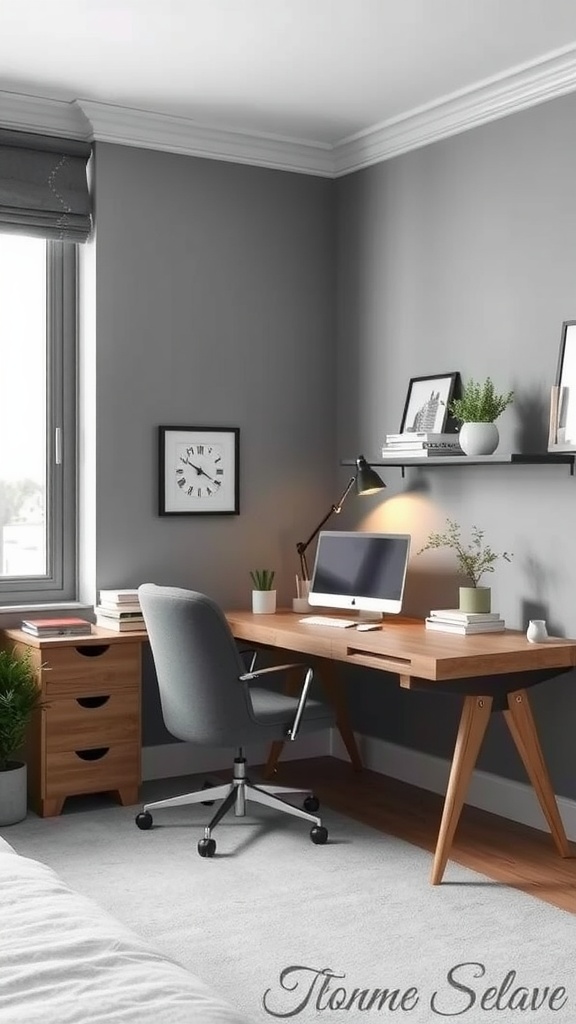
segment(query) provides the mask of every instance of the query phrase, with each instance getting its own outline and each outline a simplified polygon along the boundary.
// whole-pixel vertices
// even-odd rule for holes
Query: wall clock
[[[190,515],[239,514],[239,428],[211,427],[183,427],[159,426],[159,515]]]

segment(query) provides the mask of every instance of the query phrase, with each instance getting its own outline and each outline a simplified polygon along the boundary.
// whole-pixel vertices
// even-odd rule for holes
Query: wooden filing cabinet
[[[25,754],[28,767],[29,804],[42,816],[59,815],[67,796],[100,792],[112,792],[122,804],[137,803],[141,778],[141,645],[147,638],[145,631],[117,633],[92,626],[92,633],[85,637],[35,638],[17,629],[4,630],[1,635],[1,646],[30,651],[45,705],[35,715],[28,735]]]

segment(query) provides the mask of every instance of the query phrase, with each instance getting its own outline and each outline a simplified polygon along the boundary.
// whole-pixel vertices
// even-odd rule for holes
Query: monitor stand
[[[357,613],[358,623],[369,623],[371,622],[380,623],[385,619],[383,613],[360,610]]]

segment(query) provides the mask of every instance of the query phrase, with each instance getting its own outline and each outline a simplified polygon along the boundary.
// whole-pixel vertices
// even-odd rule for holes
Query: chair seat
[[[250,692],[255,717],[260,725],[285,725],[295,714],[298,704],[298,699],[283,693],[260,687],[252,686]],[[308,699],[300,726],[300,731],[315,731],[324,726],[327,728],[334,724],[334,717],[331,707],[313,699]]]

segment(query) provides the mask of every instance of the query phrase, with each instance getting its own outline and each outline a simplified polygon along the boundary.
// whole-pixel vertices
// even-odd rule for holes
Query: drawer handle
[[[102,759],[109,752],[110,748],[108,747],[104,747],[100,748],[96,748],[81,750],[76,750],[75,753],[77,757],[85,761],[94,761]]]
[[[97,708],[106,704],[110,700],[110,695],[104,695],[98,696],[76,698],[76,702],[81,706],[85,708]]]
[[[87,657],[99,657],[109,650],[110,644],[104,645],[87,645],[75,646],[76,652],[82,656]]]

